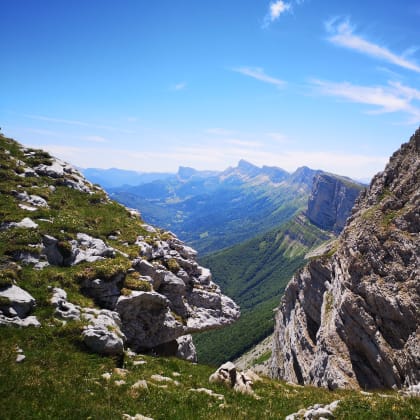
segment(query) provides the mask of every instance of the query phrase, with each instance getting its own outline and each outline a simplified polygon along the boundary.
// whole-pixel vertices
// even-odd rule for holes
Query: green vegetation
[[[172,258],[168,260],[166,264],[168,269],[175,274],[179,273],[178,272],[181,268],[178,263],[175,259]]]
[[[302,184],[280,183],[273,187],[269,182],[261,184],[236,180],[224,181],[217,176],[194,179],[187,181],[162,180],[134,187],[112,189],[111,197],[130,207],[139,209],[146,219],[152,224],[164,227],[172,231],[204,255],[238,244],[289,220],[305,207],[309,194],[309,186]]]
[[[88,353],[78,339],[81,326],[78,322],[70,322],[65,326],[20,329],[0,327],[2,343],[0,347],[0,403],[2,407],[1,418],[18,420],[59,418],[64,419],[121,419],[124,414],[134,415],[138,413],[157,420],[244,419],[282,419],[287,415],[317,403],[326,404],[338,399],[342,400],[335,414],[337,419],[415,419],[420,410],[420,400],[416,398],[403,398],[394,392],[387,392],[388,398],[383,398],[377,392],[370,396],[353,391],[332,391],[311,387],[294,387],[282,382],[265,379],[253,386],[259,398],[235,393],[218,384],[209,384],[208,379],[214,369],[204,365],[196,365],[178,359],[143,356],[117,358],[103,357]],[[203,393],[189,391],[197,388],[206,388],[224,396],[223,402]],[[178,382],[159,383],[150,378],[156,374],[171,378]],[[16,363],[16,347],[22,348],[26,358],[22,363]],[[140,380],[147,381],[147,389],[131,387]],[[143,364],[134,364],[141,359]]]
[[[139,273],[138,272],[134,272],[127,275],[124,281],[124,287],[128,289],[139,291],[151,291],[152,287],[150,283],[146,280],[142,279]]]
[[[251,240],[203,258],[200,262],[211,269],[214,279],[221,287],[224,293],[233,298],[241,307],[241,318],[236,323],[220,330],[205,332],[194,336],[200,362],[217,365],[224,361],[235,359],[272,333],[274,324],[273,309],[279,304],[281,296],[287,284],[295,272],[305,264],[304,256],[309,250],[330,238],[329,234],[312,225],[303,215],[298,215],[292,220],[282,225],[278,228],[270,231]]]

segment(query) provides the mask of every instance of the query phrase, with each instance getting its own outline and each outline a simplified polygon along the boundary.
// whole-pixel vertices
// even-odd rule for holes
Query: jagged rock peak
[[[384,171],[375,176],[371,183],[370,188],[361,194],[346,225],[335,246],[325,255],[314,259],[293,277],[286,290],[277,314],[271,363],[271,374],[293,382],[335,388],[389,388],[415,384],[420,381],[420,291],[419,287],[420,271],[420,129],[409,139],[411,140],[394,153]]]

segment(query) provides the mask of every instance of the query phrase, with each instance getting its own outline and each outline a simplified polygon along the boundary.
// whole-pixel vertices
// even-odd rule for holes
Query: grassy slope
[[[278,228],[270,231],[251,240],[233,247],[202,258],[200,262],[211,269],[215,280],[226,294],[232,297],[241,307],[242,316],[236,323],[221,330],[207,332],[194,336],[198,351],[199,361],[216,365],[226,360],[231,360],[237,357],[271,333],[273,328],[273,310],[278,304],[285,287],[295,271],[304,264],[304,255],[311,248],[330,238],[327,234],[309,223],[302,214]]]
[[[69,323],[66,327],[18,328],[0,328],[1,341],[0,352],[0,390],[1,418],[17,420],[24,419],[121,419],[124,413],[132,415],[139,413],[156,419],[188,420],[211,419],[278,419],[316,403],[328,403],[340,398],[342,402],[336,412],[337,419],[416,419],[420,409],[420,398],[402,398],[392,391],[387,399],[378,395],[366,396],[354,391],[329,391],[312,387],[294,387],[281,382],[266,379],[261,383],[255,384],[254,388],[260,399],[234,393],[220,385],[209,384],[208,378],[214,369],[204,365],[196,365],[176,359],[139,356],[133,358],[145,360],[145,364],[135,366],[132,358],[116,359],[89,354],[78,341],[78,324]],[[191,392],[190,389],[204,387],[224,395],[226,403],[224,407],[220,407],[220,401],[204,394]],[[160,374],[177,380],[180,385],[170,384],[165,388],[158,387],[159,383],[151,379],[152,374]],[[20,363],[16,363],[15,345],[23,349],[27,359]],[[148,389],[135,390],[130,387],[137,381],[143,379],[148,382]],[[116,366],[128,369],[127,375],[121,379],[113,370]],[[101,375],[107,372],[112,373],[111,380],[106,380]],[[114,381],[122,379],[126,383],[119,386]],[[172,376],[175,371],[181,376]]]
[[[32,157],[25,157],[14,142],[0,135],[0,222],[19,221],[28,214],[16,205],[12,190],[25,190],[29,193],[45,196],[51,208],[37,210],[29,215],[40,224],[35,231],[15,228],[0,232],[0,279],[4,282],[14,281],[34,296],[38,302],[34,313],[42,324],[41,328],[0,327],[0,419],[121,419],[124,412],[133,415],[140,413],[158,419],[258,419],[263,415],[268,418],[277,419],[314,403],[331,401],[340,398],[344,400],[339,412],[340,418],[386,418],[394,415],[400,418],[413,418],[420,410],[418,399],[401,399],[393,394],[392,398],[365,397],[353,392],[332,393],[321,389],[291,387],[279,382],[266,380],[256,388],[260,401],[248,396],[238,395],[217,385],[210,385],[207,380],[213,368],[173,359],[143,357],[147,364],[134,366],[132,359],[104,357],[89,353],[80,340],[81,322],[69,322],[64,326],[53,318],[53,310],[48,301],[50,297],[50,286],[61,286],[67,290],[70,301],[85,306],[94,306],[93,302],[79,292],[77,277],[88,268],[112,272],[125,263],[123,257],[110,260],[105,267],[103,263],[81,264],[75,267],[49,267],[35,272],[29,265],[21,270],[9,263],[15,250],[35,250],[28,245],[38,243],[43,233],[53,234],[65,243],[78,232],[85,232],[104,239],[117,229],[121,232],[120,239],[108,242],[113,246],[129,253],[136,236],[143,233],[140,220],[130,217],[124,208],[112,202],[108,202],[100,191],[87,195],[60,185],[60,181],[47,178],[23,178],[18,176],[19,166],[6,151],[33,165],[51,160],[44,152],[36,151]],[[180,373],[179,386],[172,385],[160,389],[150,378],[153,373],[171,376],[174,371]],[[189,388],[207,387],[225,395],[227,406],[223,408],[211,397],[190,392]],[[115,383],[116,375],[109,382],[100,376],[106,372],[112,372],[115,367],[128,368],[126,383],[118,387]],[[140,379],[149,381],[149,390],[132,390],[131,385]],[[26,357],[22,363],[16,363],[16,345],[22,349]],[[56,189],[53,194],[46,186],[54,182]],[[51,219],[54,223],[38,221],[39,218]]]

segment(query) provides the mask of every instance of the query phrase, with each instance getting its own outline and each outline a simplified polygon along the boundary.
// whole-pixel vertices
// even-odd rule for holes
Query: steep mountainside
[[[242,316],[238,322],[221,331],[209,332],[198,335],[196,339],[199,360],[208,363],[217,363],[237,357],[271,333],[274,325],[272,310],[277,306],[278,300],[282,294],[288,281],[297,269],[303,266],[306,254],[322,243],[335,237],[335,232],[342,226],[344,217],[348,217],[351,208],[362,186],[345,178],[329,174],[320,173],[315,176],[307,211],[301,213],[279,227],[233,247],[204,257],[201,262],[209,266],[224,292],[235,299],[241,307]],[[328,215],[328,223],[323,224],[324,230],[311,223],[306,214],[316,214],[313,209],[310,213],[309,206],[315,203],[324,203],[327,197],[331,203],[336,204]],[[302,169],[296,176],[303,179],[309,175],[308,170]],[[318,219],[322,220],[326,211],[322,206],[323,213],[318,212]],[[335,188],[323,188],[324,180]]]
[[[195,351],[189,334],[230,324],[239,317],[239,309],[232,300],[221,294],[219,287],[213,282],[210,271],[196,263],[196,252],[170,233],[156,229],[141,220],[138,213],[110,200],[104,191],[88,182],[74,168],[42,151],[25,148],[11,139],[0,136],[0,325],[43,326],[51,324],[53,318],[81,321],[80,336],[85,345],[93,351],[108,354],[121,354],[127,346],[136,351],[149,351],[165,354],[175,354],[188,359],[195,359]]]
[[[290,278],[296,270],[303,266],[306,252],[332,237],[327,233],[310,224],[302,213],[290,221],[273,230],[226,250],[204,257],[201,262],[211,268],[214,278],[222,280],[222,290],[230,296],[234,296],[241,308],[241,318],[234,324],[219,332],[212,332],[200,334],[195,338],[199,361],[203,363],[218,364],[224,361],[236,358],[271,333],[273,329],[273,309],[277,304]]]
[[[276,316],[276,322],[271,369],[272,376],[303,384],[312,384],[331,388],[344,387],[383,388],[400,387],[405,384],[414,384],[420,381],[420,214],[420,129],[391,158],[384,171],[375,176],[367,192],[362,193],[344,230],[328,254],[314,259],[292,279],[287,288]]]
[[[360,192],[364,187],[360,184],[355,182],[350,179],[326,173],[322,173],[317,175],[314,179],[311,195],[308,202],[307,216],[311,222],[320,228],[339,233],[344,227],[346,221],[350,214],[355,201]]]
[[[305,207],[312,185],[313,176],[320,172],[305,168],[301,168],[291,175],[279,168],[264,166],[260,168],[241,159],[237,167],[229,168],[218,174],[195,171],[189,168],[180,168],[177,176],[169,179],[156,181],[134,187],[123,187],[108,189],[112,197],[127,206],[139,209],[146,221],[171,230],[202,253],[209,253],[241,242],[291,219],[294,215]]]

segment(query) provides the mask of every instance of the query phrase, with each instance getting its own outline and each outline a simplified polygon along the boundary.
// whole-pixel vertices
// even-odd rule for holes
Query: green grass
[[[208,379],[214,369],[204,365],[196,365],[178,359],[144,356],[112,358],[87,353],[79,339],[80,324],[71,322],[66,327],[18,328],[0,328],[1,343],[0,350],[0,399],[2,419],[121,419],[124,413],[132,415],[139,413],[157,420],[162,419],[184,420],[219,419],[281,419],[287,415],[316,403],[328,403],[338,399],[343,400],[336,412],[336,419],[417,419],[420,408],[420,398],[402,398],[393,392],[388,392],[389,398],[383,398],[378,395],[364,396],[354,391],[332,391],[311,387],[293,387],[282,382],[266,379],[254,385],[254,389],[259,398],[238,394],[218,384],[209,384]],[[192,393],[189,389],[205,387],[225,396],[225,407],[220,407],[221,401],[201,393]],[[169,383],[165,389],[150,378],[154,373],[173,378],[180,384]],[[148,389],[131,389],[132,384],[140,380],[147,380]],[[22,363],[16,363],[16,345],[22,349],[26,357]],[[119,377],[113,368],[124,368],[128,371],[125,377]],[[105,373],[111,373],[111,379],[107,380],[101,376]],[[134,365],[134,359],[147,362],[141,365]],[[119,386],[114,381],[123,379],[126,383]]]

